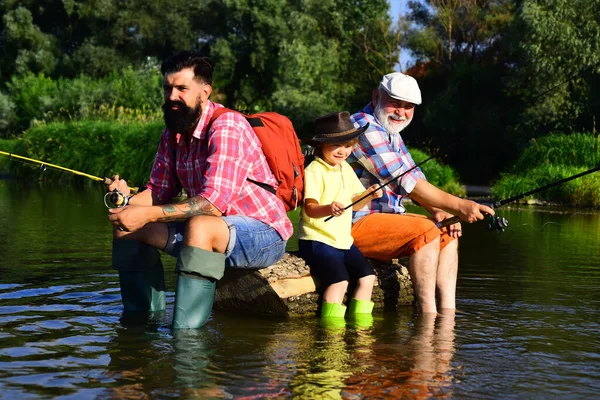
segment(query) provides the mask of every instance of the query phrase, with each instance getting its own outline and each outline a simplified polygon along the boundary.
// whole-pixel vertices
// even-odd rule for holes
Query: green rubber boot
[[[344,317],[346,312],[346,306],[340,304],[334,303],[330,303],[323,301],[321,309],[320,325],[326,328],[341,328],[345,327],[345,321]]]
[[[153,312],[165,310],[166,306],[164,276],[163,267],[158,250],[150,246],[137,241],[121,240],[114,240],[112,252],[112,268],[119,272],[120,287],[122,300],[125,312]]]
[[[356,300],[355,298],[351,298],[348,307],[348,315],[353,322],[356,327],[361,328],[371,327],[373,323],[372,311],[374,307],[374,303],[372,301],[364,300]]]
[[[225,269],[225,255],[190,246],[183,246],[176,264],[178,273],[173,320],[173,329],[193,329],[202,327],[209,318],[213,305],[216,285],[216,281],[222,277]]]

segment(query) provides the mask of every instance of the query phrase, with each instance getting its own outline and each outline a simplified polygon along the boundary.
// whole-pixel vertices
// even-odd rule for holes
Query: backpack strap
[[[262,121],[259,117],[254,117],[250,118],[243,114],[238,111],[222,107],[215,110],[212,115],[207,127],[207,131],[211,130],[212,125],[217,118],[226,113],[231,112],[241,114],[248,122],[253,129],[256,127],[263,127],[264,125]],[[257,181],[247,178],[247,180],[264,189],[275,195],[276,195],[276,189],[266,183]]]

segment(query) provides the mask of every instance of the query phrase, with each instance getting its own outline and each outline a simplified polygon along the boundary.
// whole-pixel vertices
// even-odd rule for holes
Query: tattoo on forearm
[[[217,211],[211,203],[202,197],[198,196],[199,197],[193,197],[181,203],[161,206],[164,217],[159,218],[157,222],[169,222],[177,220],[184,220],[197,215],[217,215]]]

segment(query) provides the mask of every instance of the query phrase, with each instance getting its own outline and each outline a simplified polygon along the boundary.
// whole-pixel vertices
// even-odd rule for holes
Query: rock
[[[319,303],[319,283],[312,278],[309,268],[302,259],[291,253],[286,253],[280,261],[272,266],[258,270],[227,269],[224,277],[218,282],[214,308],[218,310],[259,315],[285,317],[316,313]],[[407,269],[396,260],[387,263],[374,260],[370,260],[378,278],[372,296],[376,310],[393,310],[402,305],[411,305],[414,299],[412,287]],[[350,287],[349,292],[354,289]]]

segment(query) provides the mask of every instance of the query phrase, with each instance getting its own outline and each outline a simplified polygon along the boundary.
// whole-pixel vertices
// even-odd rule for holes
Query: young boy
[[[321,309],[321,318],[343,318],[347,308],[342,304],[350,279],[357,280],[357,286],[349,302],[348,309],[349,316],[371,315],[373,305],[371,298],[375,277],[373,269],[367,260],[353,244],[351,233],[352,211],[343,208],[364,196],[368,196],[353,206],[353,211],[363,207],[374,198],[382,197],[382,190],[376,190],[379,185],[374,185],[366,190],[346,160],[360,136],[367,129],[368,124],[358,129],[354,126],[347,111],[324,115],[315,120],[315,135],[309,142],[315,149],[315,160],[311,162],[305,170],[304,201],[298,235],[300,256],[305,259],[310,266],[312,275],[318,279],[326,288],[323,295],[323,303]],[[336,217],[328,221],[324,218],[332,215]]]

